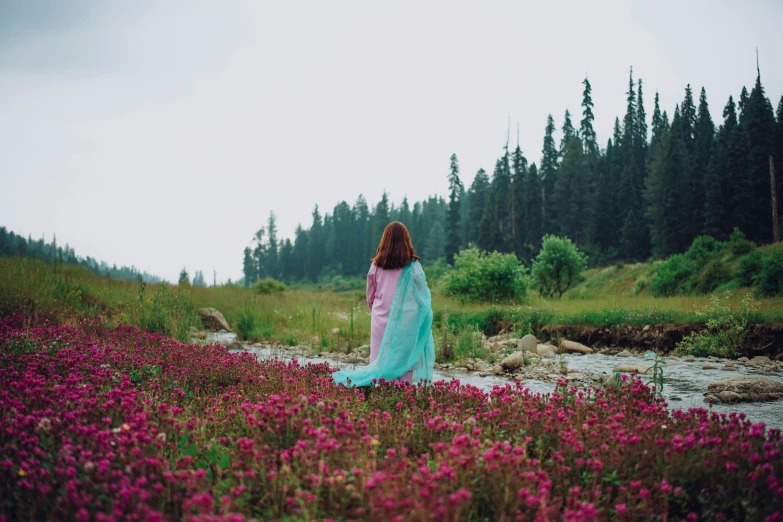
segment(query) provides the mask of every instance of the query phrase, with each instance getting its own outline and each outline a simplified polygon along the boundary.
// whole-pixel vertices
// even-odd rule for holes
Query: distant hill
[[[34,240],[30,237],[26,239],[22,236],[8,230],[4,227],[0,227],[0,257],[27,257],[49,262],[55,262],[83,266],[98,275],[123,280],[142,280],[149,283],[156,283],[161,281],[160,277],[137,269],[133,267],[110,265],[104,261],[99,261],[90,257],[80,257],[67,244],[63,247],[58,246],[55,237],[48,244],[44,239]]]

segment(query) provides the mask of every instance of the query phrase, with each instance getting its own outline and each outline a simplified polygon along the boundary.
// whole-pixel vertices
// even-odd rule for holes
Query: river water
[[[754,423],[764,422],[767,426],[783,429],[783,402],[761,402],[730,404],[709,404],[704,401],[704,393],[710,383],[725,378],[741,375],[762,375],[783,382],[783,377],[778,373],[766,373],[736,363],[737,371],[721,371],[722,363],[714,363],[717,369],[702,369],[703,365],[708,364],[707,359],[698,359],[694,362],[689,363],[667,358],[665,362],[663,395],[671,410],[695,408],[709,408],[717,412],[729,413],[735,411],[744,412]],[[615,367],[621,364],[649,366],[651,361],[638,356],[620,357],[598,354],[582,355],[568,354],[564,356],[570,371],[579,370],[584,376],[613,376]],[[245,345],[244,350],[261,359],[278,358],[284,360],[297,359],[301,364],[326,362],[337,368],[357,366],[328,358],[310,355],[306,349],[286,349]],[[462,384],[469,384],[484,390],[490,390],[495,386],[503,386],[514,381],[504,376],[479,376],[477,372],[467,372],[463,370],[434,370],[434,381],[458,379]],[[554,383],[530,379],[523,385],[535,393],[551,393],[554,389]],[[234,333],[208,334],[207,341],[228,345],[237,338]]]

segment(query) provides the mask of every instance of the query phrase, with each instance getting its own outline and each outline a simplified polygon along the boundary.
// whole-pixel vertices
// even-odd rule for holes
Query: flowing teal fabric
[[[350,370],[343,370],[333,373],[334,382],[350,386],[369,386],[376,380],[384,379],[390,381],[399,378],[413,368],[413,383],[432,381],[435,353],[432,332],[432,317],[431,296],[422,267],[419,262],[415,261],[402,270],[377,358],[367,366]]]

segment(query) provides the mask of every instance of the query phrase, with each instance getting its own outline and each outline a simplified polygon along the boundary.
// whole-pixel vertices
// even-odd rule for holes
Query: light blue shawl
[[[421,264],[416,260],[402,270],[386,326],[379,349],[378,357],[369,365],[351,370],[343,370],[333,373],[334,382],[350,386],[369,386],[376,380],[383,379],[390,381],[399,378],[413,368],[413,383],[432,381],[435,354],[432,327],[433,314],[431,304],[431,296]]]

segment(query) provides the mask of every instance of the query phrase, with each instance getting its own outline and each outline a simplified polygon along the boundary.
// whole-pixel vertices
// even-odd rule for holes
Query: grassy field
[[[318,349],[350,349],[368,343],[370,318],[362,290],[334,291],[298,286],[280,294],[263,295],[241,287],[229,286],[213,288],[149,285],[103,278],[79,267],[48,264],[28,259],[0,258],[0,313],[7,314],[19,308],[25,308],[31,318],[51,317],[64,324],[73,324],[88,317],[97,317],[106,324],[131,324],[187,341],[192,327],[198,327],[197,307],[214,307],[221,311],[235,330],[245,339],[280,343],[290,345],[306,344]],[[633,289],[635,282],[650,275],[650,265],[638,264],[587,270],[582,282],[560,300],[544,299],[531,291],[525,303],[494,306],[483,304],[462,304],[444,295],[433,282],[433,305],[436,330],[455,336],[453,343],[465,353],[474,349],[472,342],[460,340],[462,336],[480,330],[489,336],[504,326],[522,335],[548,324],[583,324],[601,326],[704,322],[705,316],[699,313],[708,304],[710,296],[653,297],[646,291],[636,293]],[[756,299],[757,308],[750,322],[783,323],[783,298]],[[730,302],[737,305],[748,289],[733,289]]]

